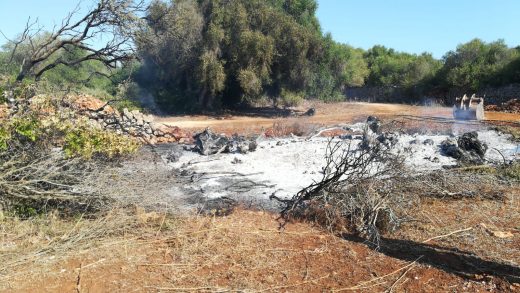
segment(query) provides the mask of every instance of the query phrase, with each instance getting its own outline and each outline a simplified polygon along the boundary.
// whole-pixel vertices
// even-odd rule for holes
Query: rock
[[[233,164],[241,164],[242,162],[242,160],[241,160],[236,157],[230,162]]]
[[[488,147],[485,143],[481,142],[478,138],[478,133],[474,131],[473,132],[469,132],[462,135],[458,140],[458,144],[460,148],[467,151],[476,153],[481,159],[483,159],[488,148]]]
[[[223,135],[218,135],[214,133],[208,128],[204,131],[194,136],[195,142],[195,148],[200,154],[205,155],[210,155],[222,152],[228,147],[229,139]]]
[[[381,123],[379,119],[377,117],[373,116],[369,116],[366,122],[370,130],[375,133],[379,133],[380,131]]]
[[[448,138],[442,142],[440,146],[441,150],[442,153],[447,156],[454,158],[458,160],[462,158],[464,156],[464,152],[458,147],[457,141],[451,138]]]
[[[408,144],[415,145],[420,143],[420,140],[419,139],[415,139],[409,142],[411,143]]]
[[[282,141],[278,141],[276,144],[276,146],[282,146],[283,144],[283,142]]]
[[[343,140],[351,140],[353,139],[353,135],[349,134],[343,134],[345,135],[340,135],[339,138]]]
[[[258,149],[258,144],[256,140],[252,140],[251,142],[250,140],[249,147],[249,151],[252,152],[256,151],[257,147]]]
[[[178,161],[182,155],[182,152],[176,149],[174,149],[168,153],[165,158],[168,163],[173,163]]]
[[[377,141],[378,141],[381,143],[386,145],[387,146],[391,146],[395,145],[398,141],[398,136],[392,133],[382,133],[377,137]]]
[[[475,132],[470,132],[464,134],[456,140],[452,138],[447,139],[441,143],[441,152],[445,155],[454,158],[464,165],[470,164],[471,165],[480,165],[484,163],[484,156],[487,149],[487,145],[478,140],[478,134]]]
[[[314,116],[316,114],[316,110],[315,108],[311,108],[309,109],[302,115],[307,116]]]
[[[143,118],[144,122],[150,124],[151,122],[152,124],[154,120],[153,115],[144,115]]]
[[[234,135],[228,144],[228,149],[227,147],[226,152],[233,153],[237,153],[245,154],[249,152],[255,151],[257,148],[257,144],[255,140],[253,139],[246,139],[246,138],[242,136]]]
[[[152,122],[151,124],[150,122],[150,126],[152,130],[160,132],[163,132],[163,130],[167,129],[167,126],[161,123],[156,122]]]
[[[252,139],[248,139],[242,136],[235,135],[230,139],[223,135],[218,135],[214,133],[209,129],[206,129],[205,131],[195,135],[193,138],[195,139],[195,146],[194,150],[204,155],[209,155],[219,153],[241,153],[243,154],[257,150],[257,146],[256,140]]]
[[[133,120],[134,118],[132,113],[126,108],[124,108],[123,111],[123,117],[127,119],[124,120]]]
[[[431,139],[427,139],[423,141],[423,145],[428,145],[432,146],[434,145],[434,141]]]

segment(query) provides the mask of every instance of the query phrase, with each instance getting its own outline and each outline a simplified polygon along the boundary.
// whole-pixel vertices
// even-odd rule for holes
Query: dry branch
[[[26,46],[28,50],[24,57],[17,78],[17,82],[29,77],[34,77],[37,81],[46,72],[60,65],[69,66],[74,66],[89,60],[99,61],[109,68],[115,68],[134,58],[133,33],[138,26],[140,19],[137,14],[144,10],[144,1],[124,0],[100,0],[98,4],[77,20],[77,15],[80,10],[78,6],[61,22],[60,26],[56,27],[47,35],[41,35],[41,29],[33,29],[37,22],[28,21],[20,37],[14,40],[7,39],[12,49],[10,63],[13,61],[13,57],[22,45]],[[81,56],[69,57],[62,52],[72,52],[73,49],[80,49],[85,53]],[[101,46],[94,45],[97,40],[110,39]]]

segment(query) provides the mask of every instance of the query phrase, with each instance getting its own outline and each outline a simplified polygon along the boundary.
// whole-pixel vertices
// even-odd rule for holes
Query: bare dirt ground
[[[136,219],[140,224],[139,228],[128,228],[122,236],[111,238],[99,238],[90,249],[80,249],[66,257],[41,257],[22,268],[9,278],[3,278],[0,287],[8,292],[390,292],[520,292],[520,285],[505,281],[499,277],[507,274],[519,276],[519,268],[506,262],[518,264],[518,229],[515,240],[493,238],[481,227],[481,222],[493,227],[518,224],[518,205],[515,209],[516,216],[511,210],[497,209],[493,202],[480,202],[480,211],[474,202],[436,200],[425,204],[420,211],[428,214],[431,219],[407,225],[397,237],[387,237],[380,251],[373,250],[361,241],[354,238],[347,241],[305,223],[294,223],[287,225],[285,231],[279,231],[275,216],[267,212],[240,210],[225,218],[200,217],[178,220],[163,218],[154,214],[136,214]],[[466,216],[473,216],[474,222],[460,223],[454,215],[461,208]],[[496,256],[498,245],[505,245],[510,254]],[[464,232],[432,239],[460,228],[466,228]],[[494,222],[494,217],[505,217],[506,221]]]
[[[296,123],[315,125],[315,127],[345,123],[353,123],[365,120],[367,116],[372,115],[386,120],[412,118],[441,118],[442,123],[450,122],[452,115],[452,107],[428,106],[416,106],[397,104],[357,103],[348,102],[336,103],[307,102],[297,109],[301,113],[313,106],[316,110],[316,115],[309,117],[284,117],[285,112],[261,111],[256,111],[249,113],[231,113],[219,115],[199,115],[163,117],[156,117],[156,121],[188,130],[198,131],[209,127],[215,131],[230,134],[236,133],[245,134],[256,134],[264,132],[275,124],[282,121],[287,124]],[[496,112],[486,112],[487,123],[498,124],[520,122],[520,114]],[[429,125],[440,121],[430,120]]]

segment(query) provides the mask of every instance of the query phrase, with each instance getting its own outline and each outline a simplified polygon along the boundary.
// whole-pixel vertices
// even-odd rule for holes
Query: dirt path
[[[311,107],[316,108],[317,114],[311,117],[287,117],[272,115],[268,117],[259,114],[243,115],[225,115],[221,116],[195,115],[160,117],[156,117],[156,121],[188,130],[197,131],[209,127],[218,132],[230,133],[259,133],[268,128],[272,127],[274,123],[279,122],[324,125],[333,125],[343,123],[351,123],[364,120],[367,116],[371,115],[387,119],[397,118],[402,115],[407,115],[421,117],[432,117],[450,119],[452,118],[452,107],[440,107],[416,106],[396,104],[358,103],[346,102],[329,104],[313,102],[313,103],[308,102],[297,110],[303,111]],[[520,114],[516,114],[493,112],[486,112],[486,118],[490,121],[501,121],[520,122]]]

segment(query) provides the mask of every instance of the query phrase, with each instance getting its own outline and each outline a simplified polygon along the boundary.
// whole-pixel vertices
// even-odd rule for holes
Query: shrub
[[[111,159],[118,156],[122,156],[130,154],[136,151],[139,145],[134,139],[103,130],[84,127],[79,127],[68,132],[65,136],[63,149],[68,157],[81,157],[86,159],[90,159],[95,156],[105,157]]]
[[[293,92],[288,90],[283,89],[281,93],[280,100],[281,105],[285,108],[290,107],[294,107],[300,105],[304,98],[303,94],[297,92]]]
[[[520,162],[515,162],[510,165],[502,167],[500,170],[500,173],[504,176],[514,180],[520,181]]]
[[[5,127],[1,126],[0,127],[0,151],[4,151],[7,150],[8,146],[8,142],[11,138],[10,132]]]

